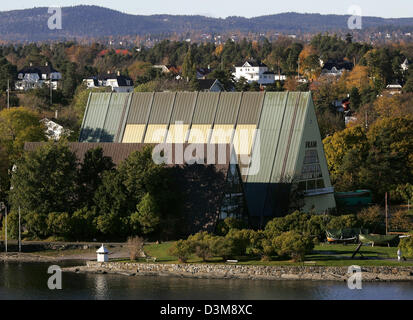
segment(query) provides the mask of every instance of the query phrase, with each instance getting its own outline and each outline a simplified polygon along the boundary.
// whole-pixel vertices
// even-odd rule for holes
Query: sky
[[[348,14],[351,6],[356,5],[361,8],[363,16],[375,16],[388,18],[413,17],[413,9],[412,0],[394,0],[390,1],[378,0],[274,0],[262,0],[258,1],[246,0],[142,0],[38,0],[0,1],[0,11],[4,11],[36,7],[67,6],[78,5],[82,4],[89,5],[97,5],[110,8],[124,12],[134,14],[150,15],[151,14],[198,14],[213,17],[241,16],[248,17],[280,13],[284,12]]]

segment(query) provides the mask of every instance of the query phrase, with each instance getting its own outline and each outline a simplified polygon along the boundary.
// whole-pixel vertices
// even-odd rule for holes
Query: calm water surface
[[[371,299],[375,300],[390,299],[404,299],[413,300],[413,283],[363,283],[363,290],[357,291],[348,290],[346,283],[338,282],[282,281],[216,280],[182,279],[161,277],[130,277],[114,275],[100,275],[63,273],[63,290],[57,291],[48,290],[47,283],[48,276],[47,269],[52,264],[36,263],[9,263],[0,263],[0,300],[9,299],[107,299],[170,300],[206,299],[219,300],[289,300],[293,299],[318,300],[360,300]],[[76,265],[72,263],[61,264],[61,266]]]

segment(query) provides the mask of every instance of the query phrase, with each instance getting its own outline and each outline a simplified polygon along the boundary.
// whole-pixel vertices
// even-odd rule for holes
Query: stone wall
[[[81,270],[77,269],[76,271],[84,271],[104,273],[113,273],[133,275],[172,276],[198,278],[221,279],[253,279],[257,280],[261,279],[270,280],[319,280],[344,281],[349,278],[348,267],[295,266],[253,266],[241,265],[219,264],[152,264],[115,262],[101,263],[91,261],[87,263],[86,270]],[[363,279],[367,281],[400,281],[413,280],[413,267],[362,267],[362,273]]]

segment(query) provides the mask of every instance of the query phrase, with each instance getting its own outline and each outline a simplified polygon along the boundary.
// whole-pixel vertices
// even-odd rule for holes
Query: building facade
[[[108,93],[91,93],[85,114],[80,136],[80,142],[132,143],[157,144],[226,144],[233,148],[239,170],[239,177],[235,174],[231,179],[242,182],[238,191],[230,192],[233,196],[227,207],[240,200],[236,195],[244,194],[249,219],[256,226],[261,227],[270,219],[287,214],[292,208],[302,208],[307,211],[322,213],[335,208],[334,190],[331,183],[312,98],[310,92],[219,92],[161,92],[124,94]],[[231,215],[229,209],[222,213],[222,217]]]
[[[247,61],[241,66],[235,66],[235,73],[233,73],[234,78],[238,81],[242,78],[247,79],[248,83],[257,82],[261,85],[275,84],[275,74],[269,70],[268,66],[262,63],[254,61]]]

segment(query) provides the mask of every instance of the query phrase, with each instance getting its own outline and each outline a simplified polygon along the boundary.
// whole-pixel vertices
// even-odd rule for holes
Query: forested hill
[[[80,37],[97,38],[95,37],[175,33],[180,34],[193,31],[205,33],[223,33],[232,31],[249,32],[261,32],[272,31],[286,33],[308,32],[313,33],[328,31],[334,31],[347,28],[348,15],[330,15],[287,13],[257,17],[256,18],[230,17],[225,19],[200,16],[188,16],[154,15],[150,16],[132,15],[96,6],[62,7],[63,19],[63,30],[49,30],[47,22],[51,15],[46,8],[39,8],[0,12],[0,40],[25,41],[38,41],[58,39],[70,39]],[[413,26],[413,18],[387,19],[371,17],[363,17],[363,28],[404,27]]]

